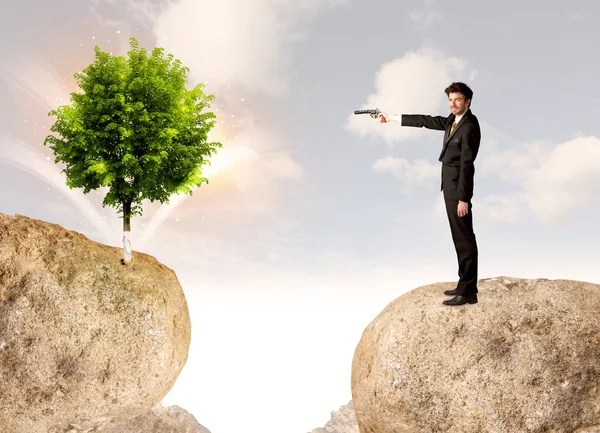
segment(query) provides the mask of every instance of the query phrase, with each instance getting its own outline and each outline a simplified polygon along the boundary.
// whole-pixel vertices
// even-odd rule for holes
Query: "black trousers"
[[[457,291],[459,295],[466,296],[474,293],[478,293],[477,285],[478,271],[478,251],[476,239],[473,228],[472,203],[469,201],[468,212],[464,217],[459,217],[457,212],[458,200],[445,199],[446,210],[458,261],[458,271],[459,281],[457,285]]]

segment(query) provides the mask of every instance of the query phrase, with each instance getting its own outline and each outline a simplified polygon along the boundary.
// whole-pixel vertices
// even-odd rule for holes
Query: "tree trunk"
[[[132,253],[130,238],[130,228],[131,206],[131,201],[123,202],[123,240],[124,252],[123,263],[126,264],[130,262]]]

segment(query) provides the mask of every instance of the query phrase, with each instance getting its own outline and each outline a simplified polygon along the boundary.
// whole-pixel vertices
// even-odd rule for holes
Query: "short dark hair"
[[[464,95],[465,96],[465,100],[472,100],[473,94],[473,92],[469,86],[464,83],[460,82],[452,82],[445,90],[446,95],[449,96],[450,93],[460,93]]]

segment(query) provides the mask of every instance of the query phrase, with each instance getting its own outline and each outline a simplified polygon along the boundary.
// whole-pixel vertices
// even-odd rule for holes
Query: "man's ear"
[[[465,104],[468,110],[469,107],[470,108],[471,103],[471,99],[467,99],[469,100],[466,100]]]

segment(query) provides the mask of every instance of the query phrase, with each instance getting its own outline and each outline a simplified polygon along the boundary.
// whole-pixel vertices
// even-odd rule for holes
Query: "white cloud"
[[[472,201],[479,218],[510,223],[519,223],[532,215],[545,224],[560,224],[568,222],[576,213],[583,211],[600,211],[600,138],[592,137],[577,137],[572,140],[556,145],[540,141],[536,141],[508,149],[500,150],[500,142],[509,143],[513,146],[518,146],[515,140],[482,123],[486,138],[481,147],[480,156],[476,162],[475,194]],[[439,166],[422,161],[412,163],[404,159],[389,157],[377,160],[373,167],[376,171],[393,173],[400,181],[404,192],[419,182],[428,182],[439,176]],[[482,181],[483,177],[499,179],[517,188],[509,192],[503,193],[486,194]],[[434,205],[436,215],[441,218],[446,218],[445,205],[441,195]]]
[[[498,174],[503,181],[510,183],[521,184],[529,178],[534,170],[541,166],[544,160],[552,151],[551,145],[547,143],[536,141],[529,144],[521,148],[511,148],[494,152],[488,150],[485,141],[482,147],[485,153],[476,164],[482,173],[491,173]]]
[[[533,172],[525,184],[525,190],[528,194],[531,208],[540,218],[544,222],[565,222],[577,211],[592,209],[598,211],[600,207],[600,202],[598,195],[600,188],[600,139],[593,137],[581,137],[556,146],[541,166]]]
[[[483,159],[481,163],[482,172],[488,174],[499,174],[501,179],[508,183],[516,183],[522,190],[516,194],[486,197],[483,201],[488,208],[488,217],[497,212],[494,218],[514,222],[521,220],[524,216],[523,208],[528,208],[544,223],[565,223],[577,212],[585,210],[600,211],[600,202],[598,192],[600,188],[600,139],[593,137],[580,137],[554,146],[539,142],[530,143],[522,149],[510,149],[493,154]]]
[[[288,0],[221,0],[217,1],[197,0],[183,0],[168,3],[166,7],[158,8],[150,0],[129,0],[129,4],[145,16],[153,16],[154,31],[158,44],[174,54],[197,74],[198,81],[207,82],[211,89],[230,85],[275,96],[284,95],[288,93],[290,69],[293,53],[292,43],[307,37],[302,30],[307,21],[326,9],[345,4],[347,0],[310,0],[299,2]]]
[[[523,193],[510,193],[512,194],[489,195],[477,200],[473,199],[473,206],[477,211],[479,218],[495,221],[500,221],[513,223],[517,223],[523,220],[529,210],[529,206],[527,206],[527,195]]]
[[[145,23],[152,23],[156,17],[158,15],[168,6],[171,0],[167,0],[163,1],[159,0],[124,0],[126,1],[118,0],[90,0],[90,4],[94,13],[98,16],[98,12],[96,7],[102,3],[107,3],[112,5],[116,5],[118,1],[120,6],[124,6],[132,12],[135,18]],[[100,17],[105,23],[110,23],[110,21],[106,20]],[[117,24],[113,20],[112,24]],[[126,23],[120,23],[120,25],[124,25]]]
[[[446,220],[447,216],[446,208],[445,205],[445,201],[442,194],[438,195],[438,196],[434,205],[435,214],[439,221],[440,220]]]
[[[440,168],[438,164],[432,164],[423,159],[417,159],[411,162],[406,159],[389,156],[388,157],[379,159],[371,166],[375,172],[390,173],[400,181],[401,189],[403,193],[408,193],[410,188],[418,184],[427,183],[433,180],[440,178]]]
[[[378,108],[382,111],[392,114],[416,114],[449,115],[444,90],[452,81],[464,81],[464,77],[469,74],[466,69],[467,62],[463,59],[447,56],[439,50],[429,47],[424,47],[417,51],[411,51],[401,58],[395,59],[383,65],[376,75],[375,82],[375,93],[368,96],[366,101],[359,109]],[[357,116],[353,114],[348,119],[345,128],[358,134],[362,137],[382,137],[389,145],[394,142],[424,137],[435,132],[423,128],[403,127],[398,123],[381,124],[367,115]]]
[[[424,8],[420,9],[416,9],[412,11],[409,15],[410,17],[417,26],[423,28],[435,23],[443,21],[444,17],[444,12],[439,8],[441,7],[435,5],[436,0],[425,0]]]
[[[472,82],[476,80],[476,78],[479,73],[480,72],[476,69],[473,69],[469,75],[469,80]]]

